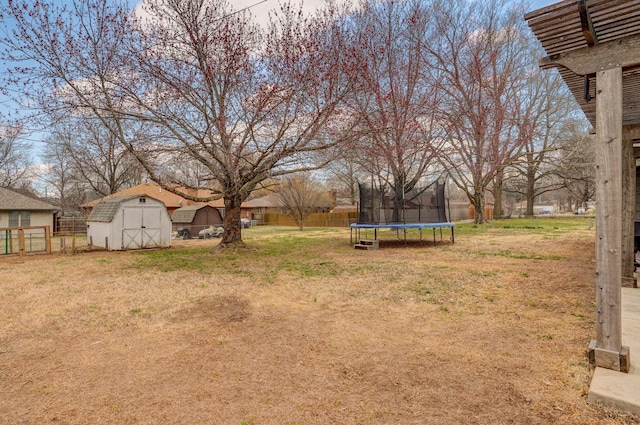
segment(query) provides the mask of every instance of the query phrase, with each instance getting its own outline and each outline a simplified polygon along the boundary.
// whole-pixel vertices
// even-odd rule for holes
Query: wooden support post
[[[622,287],[633,287],[637,285],[634,278],[634,239],[636,207],[636,182],[635,159],[633,151],[633,134],[632,127],[627,126],[623,128],[622,153]]]
[[[622,227],[622,108],[623,93],[622,88],[622,68],[616,67],[597,72],[596,123],[596,191],[598,195],[596,213],[596,323],[597,339],[590,345],[590,356],[595,366],[628,372],[628,349],[623,351],[621,329]]]

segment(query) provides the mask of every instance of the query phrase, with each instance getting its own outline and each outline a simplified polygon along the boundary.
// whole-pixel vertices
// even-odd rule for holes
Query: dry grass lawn
[[[0,424],[505,424],[639,424],[638,418],[587,405],[586,398],[590,376],[585,349],[594,335],[594,231],[585,219],[543,220],[531,221],[502,221],[480,229],[466,223],[457,229],[455,245],[414,244],[404,247],[389,243],[376,251],[357,251],[349,246],[349,230],[248,228],[244,240],[258,248],[255,252],[210,254],[217,240],[177,241],[172,249],[140,252],[101,252],[0,259]],[[390,241],[396,236],[385,231],[381,236]]]

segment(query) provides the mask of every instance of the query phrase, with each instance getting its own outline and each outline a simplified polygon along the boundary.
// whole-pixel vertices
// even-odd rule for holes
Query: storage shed
[[[219,210],[207,204],[187,206],[176,209],[171,216],[173,231],[177,231],[182,237],[187,238],[198,235],[201,230],[211,227],[211,226],[218,227],[223,225],[223,217]]]
[[[168,247],[171,243],[171,221],[166,208],[162,202],[144,195],[132,195],[112,198],[101,202],[96,205],[87,221],[87,236],[92,245],[102,247],[108,250],[124,250],[163,247]]]

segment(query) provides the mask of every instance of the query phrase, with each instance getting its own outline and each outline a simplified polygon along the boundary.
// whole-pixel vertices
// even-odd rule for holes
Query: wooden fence
[[[55,219],[53,234],[56,236],[60,236],[67,235],[71,236],[76,235],[87,235],[86,217],[61,217],[57,216]]]
[[[0,228],[0,255],[24,255],[30,253],[51,253],[51,231],[50,226],[33,226],[31,227],[22,227]]]
[[[304,224],[305,227],[348,227],[350,223],[355,223],[357,219],[357,212],[346,212],[342,213],[316,213],[310,215]],[[290,217],[284,214],[276,213],[266,213],[262,215],[262,219],[255,224],[262,225],[293,226],[297,226],[294,220]]]

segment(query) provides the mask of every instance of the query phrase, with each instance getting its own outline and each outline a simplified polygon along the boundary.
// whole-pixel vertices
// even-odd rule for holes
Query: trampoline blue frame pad
[[[456,223],[450,222],[445,222],[441,223],[408,223],[404,224],[400,223],[390,224],[359,224],[355,223],[350,225],[351,228],[356,229],[378,229],[382,228],[393,229],[408,229],[445,228],[454,227]]]
[[[439,223],[396,223],[376,224],[364,223],[360,224],[356,223],[350,225],[351,237],[350,237],[352,245],[354,242],[353,233],[354,229],[356,232],[355,243],[357,244],[361,242],[360,230],[365,229],[374,229],[374,239],[377,239],[377,229],[392,229],[397,231],[401,230],[414,229],[420,230],[420,239],[422,239],[422,229],[433,229],[434,246],[436,243],[436,229],[451,228],[451,243],[453,244],[455,240],[454,231],[455,223],[451,222],[441,222]],[[440,230],[440,237],[442,241],[442,230]],[[405,241],[406,244],[406,232],[404,232]]]

